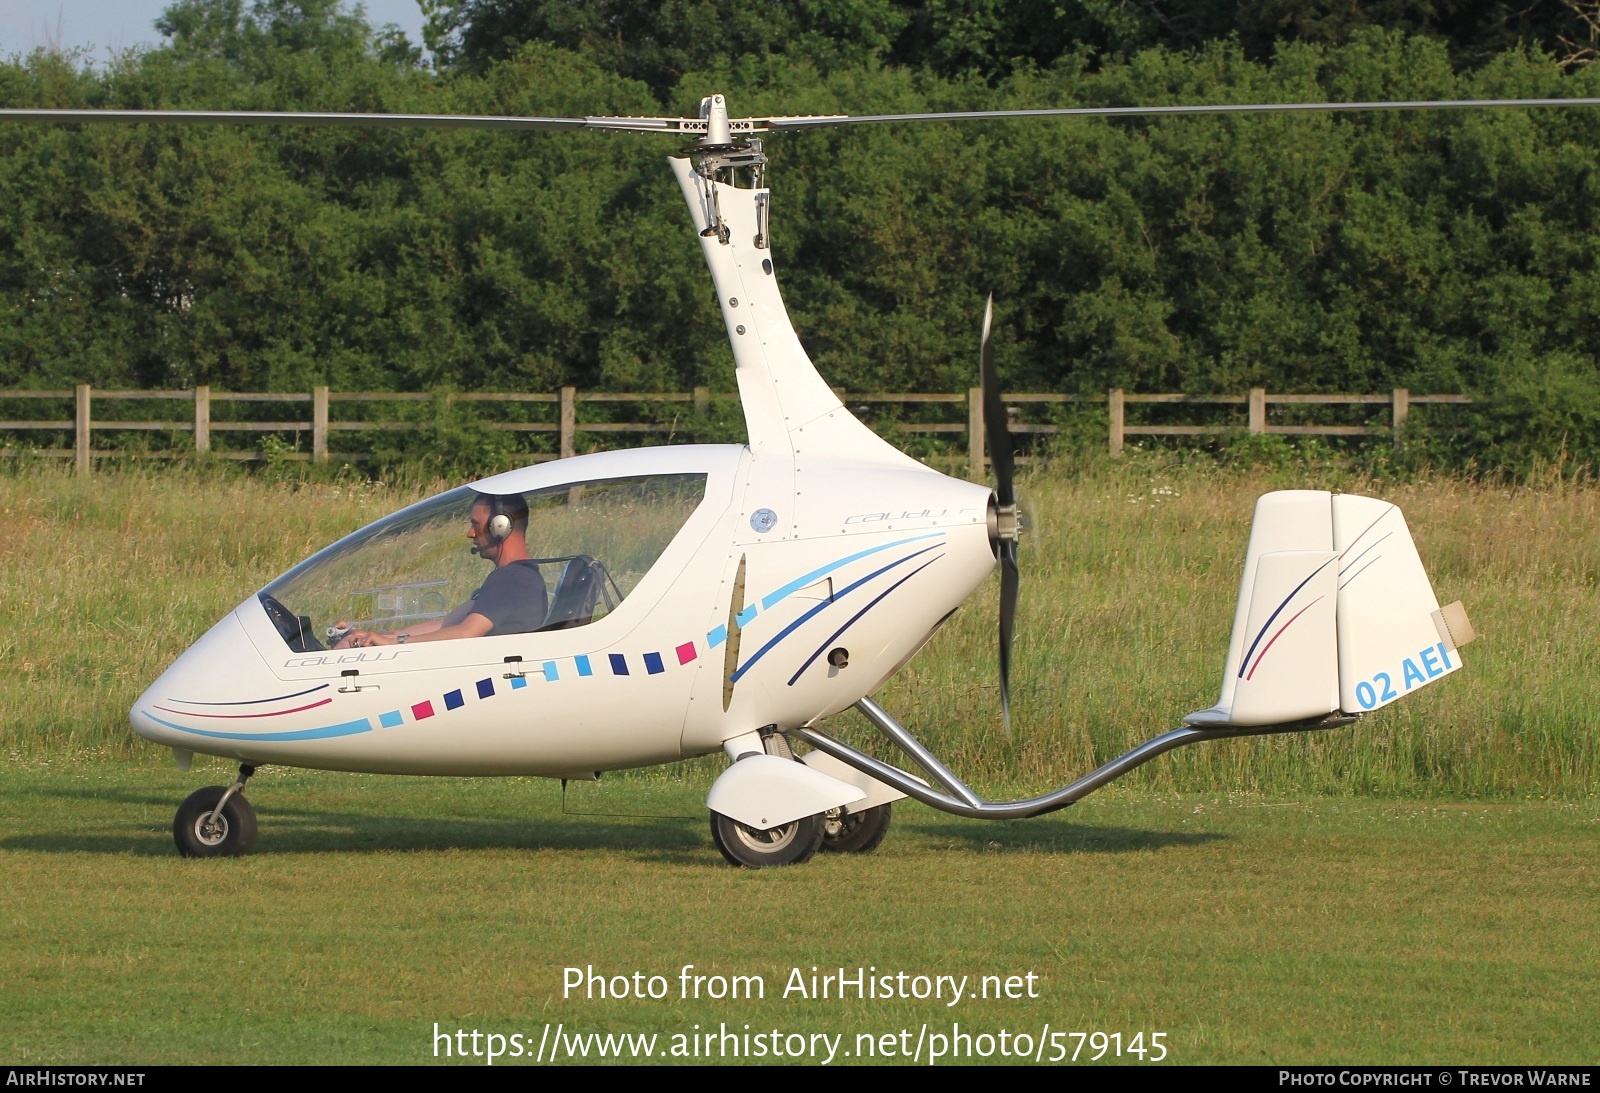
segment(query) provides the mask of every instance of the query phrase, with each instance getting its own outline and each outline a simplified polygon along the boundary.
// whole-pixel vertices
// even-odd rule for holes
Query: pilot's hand
[[[392,645],[396,644],[395,635],[366,631],[352,631],[337,648],[362,648]]]

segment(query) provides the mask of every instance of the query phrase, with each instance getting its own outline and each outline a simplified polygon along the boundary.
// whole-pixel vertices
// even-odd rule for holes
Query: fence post
[[[1394,388],[1392,395],[1392,425],[1393,435],[1392,439],[1394,451],[1398,454],[1403,444],[1403,430],[1409,410],[1409,390],[1405,388]]]
[[[985,451],[985,427],[983,411],[982,387],[971,387],[969,391],[968,435],[969,441],[969,479],[982,480],[986,474]]]
[[[710,407],[710,395],[709,388],[701,386],[693,388],[693,408],[694,416],[698,419],[704,419],[708,415]]]
[[[197,454],[208,454],[210,447],[210,385],[199,385],[194,388],[194,449]]]
[[[74,448],[76,473],[86,475],[92,472],[91,435],[91,387],[87,384],[78,384],[75,388],[75,443]]]
[[[1264,388],[1251,388],[1248,397],[1248,430],[1251,435],[1261,435],[1267,433],[1266,408],[1266,393]]]
[[[328,459],[327,437],[328,425],[329,390],[327,386],[315,386],[313,390],[312,451],[313,461],[317,463],[326,463]]]
[[[1124,443],[1125,410],[1124,391],[1120,388],[1113,388],[1108,391],[1109,451],[1111,456],[1116,457],[1122,455]]]
[[[560,390],[559,454],[561,458],[568,458],[575,455],[575,387],[563,386]]]

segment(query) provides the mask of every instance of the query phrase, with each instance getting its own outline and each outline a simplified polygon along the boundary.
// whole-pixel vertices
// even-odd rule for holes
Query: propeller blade
[[[980,380],[983,396],[983,412],[985,436],[996,481],[996,494],[1001,505],[1015,504],[1014,483],[1014,458],[1009,429],[1008,417],[1002,398],[993,359],[991,340],[992,318],[992,293],[986,304],[980,354]]]
[[[1014,487],[1014,457],[1009,430],[1009,421],[1000,391],[991,342],[993,301],[991,293],[986,303],[980,351],[980,377],[985,435],[996,483],[996,497],[1000,506],[1014,506],[1016,502]],[[1003,721],[1007,737],[1011,735],[1009,705],[1009,680],[1012,644],[1020,579],[1017,561],[1017,544],[1015,538],[1002,538],[997,545],[1001,570],[1001,592],[999,610],[999,657],[1000,691]]]
[[[1000,550],[1001,576],[1001,590],[999,610],[999,647],[1000,693],[1004,726],[1007,736],[1011,735],[1009,707],[1009,679],[1012,643],[1019,586],[1016,541],[1003,541]]]

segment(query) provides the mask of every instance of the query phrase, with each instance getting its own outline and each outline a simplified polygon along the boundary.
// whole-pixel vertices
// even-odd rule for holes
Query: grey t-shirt
[[[532,632],[542,625],[547,612],[547,596],[545,584],[537,562],[530,560],[520,560],[496,568],[472,595],[472,612],[488,618],[493,623],[489,635],[498,635]]]

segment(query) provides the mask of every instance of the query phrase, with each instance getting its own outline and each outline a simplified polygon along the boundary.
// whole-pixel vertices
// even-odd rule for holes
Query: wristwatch
[[[396,644],[405,644],[410,636],[408,632],[406,633],[401,633],[396,636]]]

